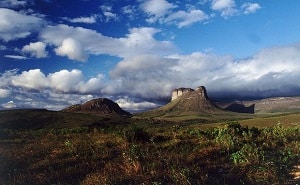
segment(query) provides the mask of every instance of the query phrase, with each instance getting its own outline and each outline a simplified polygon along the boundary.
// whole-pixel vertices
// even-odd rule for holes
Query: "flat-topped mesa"
[[[194,90],[190,88],[186,88],[180,87],[182,88],[175,89],[172,91],[172,95],[171,100],[172,101],[183,95],[185,93],[189,92],[194,91]]]
[[[176,99],[184,94],[188,92],[196,92],[199,96],[200,97],[205,99],[209,98],[207,96],[206,88],[204,86],[200,86],[196,88],[196,90],[189,88],[182,88],[184,87],[176,89],[175,88],[172,92],[172,94],[171,101],[172,101]]]

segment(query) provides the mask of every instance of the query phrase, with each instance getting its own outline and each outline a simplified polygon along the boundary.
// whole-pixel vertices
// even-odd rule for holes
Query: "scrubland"
[[[88,123],[81,125],[72,124],[72,127],[61,127],[51,126],[39,128],[0,128],[0,184],[39,184],[43,185],[54,184],[79,184],[83,185],[106,184],[151,184],[155,185],[162,184],[294,184],[299,183],[297,176],[297,168],[300,164],[300,127],[296,124],[288,124],[275,117],[269,117],[269,122],[264,126],[265,122],[259,122],[264,118],[240,121],[228,121],[220,123],[186,123],[147,119],[131,119],[124,122],[119,119],[106,124],[107,118],[95,123]],[[76,119],[67,118],[76,123]],[[56,119],[55,124],[60,124]],[[295,119],[294,115],[289,119]]]

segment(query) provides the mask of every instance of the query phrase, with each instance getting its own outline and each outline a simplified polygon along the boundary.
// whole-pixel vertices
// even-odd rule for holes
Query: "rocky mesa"
[[[205,115],[222,113],[226,112],[224,110],[220,108],[215,104],[208,98],[206,89],[204,86],[200,86],[195,89],[189,88],[183,88],[183,87],[176,89],[173,90],[171,94],[171,102],[159,108],[145,112],[140,114],[141,116],[150,117],[160,117],[193,116]]]

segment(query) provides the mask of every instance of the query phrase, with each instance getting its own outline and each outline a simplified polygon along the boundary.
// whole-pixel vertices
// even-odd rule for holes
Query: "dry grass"
[[[131,124],[116,123],[111,125],[99,122],[88,127],[82,126],[70,128],[52,128],[16,130],[12,129],[0,129],[0,184],[79,184],[83,185],[102,184],[215,184],[283,184],[290,181],[297,182],[296,176],[290,176],[297,174],[294,167],[299,166],[300,144],[300,136],[299,127],[285,127],[281,125],[265,128],[253,128],[242,126],[236,123],[231,123],[215,125],[184,124],[159,121],[133,120]],[[291,120],[297,119],[292,116]]]

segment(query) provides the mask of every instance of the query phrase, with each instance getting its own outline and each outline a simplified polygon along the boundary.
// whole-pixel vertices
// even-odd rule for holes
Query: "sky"
[[[177,0],[55,0],[0,0],[0,109],[25,108],[45,108],[51,110],[60,110],[70,105],[81,103],[95,98],[104,97],[117,102],[123,109],[133,112],[154,108],[165,104],[170,101],[171,91],[176,88],[183,87],[195,88],[199,86],[205,86],[209,97],[213,99],[241,100],[279,96],[300,96],[300,1],[293,0]]]

